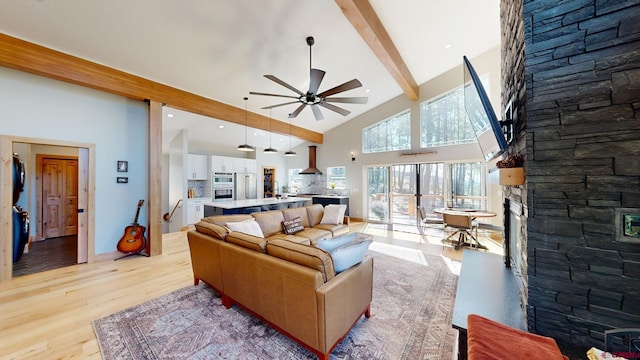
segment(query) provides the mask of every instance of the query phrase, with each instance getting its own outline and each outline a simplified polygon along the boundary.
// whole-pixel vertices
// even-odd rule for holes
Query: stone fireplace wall
[[[525,295],[529,331],[553,337],[558,341],[580,348],[603,347],[603,332],[610,328],[640,327],[640,244],[615,241],[615,210],[619,208],[640,208],[640,0],[501,0],[503,42],[503,107],[511,99],[515,100],[516,140],[509,151],[521,153],[525,158],[526,186],[505,188],[505,196],[512,200],[520,198],[525,207],[522,227]]]

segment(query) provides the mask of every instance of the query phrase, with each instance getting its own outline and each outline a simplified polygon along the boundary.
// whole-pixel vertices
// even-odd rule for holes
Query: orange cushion
[[[472,314],[467,317],[468,360],[491,360],[514,359],[530,360],[534,359],[555,360],[553,359],[563,360],[564,358],[554,339],[552,338],[529,333],[501,324],[477,315]]]

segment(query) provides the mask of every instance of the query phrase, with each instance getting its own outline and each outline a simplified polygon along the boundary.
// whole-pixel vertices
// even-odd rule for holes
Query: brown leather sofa
[[[321,238],[348,231],[348,225],[335,229],[336,233],[316,225],[318,206],[314,205],[307,220],[309,227],[294,235],[286,235],[277,229],[283,218],[300,215],[303,208],[286,209],[246,215],[226,215],[207,218],[196,224],[196,230],[188,231],[188,237],[195,285],[201,280],[216,289],[221,295],[223,304],[228,308],[235,303],[316,354],[321,359],[328,359],[331,352],[348,333],[363,314],[369,318],[373,284],[373,259],[369,258],[339,274],[335,273],[331,256],[326,252],[310,244]],[[254,217],[265,234],[264,238],[228,231],[223,223],[246,220]],[[286,210],[296,210],[288,214]]]

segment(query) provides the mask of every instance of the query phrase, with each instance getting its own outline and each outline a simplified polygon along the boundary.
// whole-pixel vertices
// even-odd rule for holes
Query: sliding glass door
[[[417,213],[417,208],[422,205],[428,214],[439,208],[450,207],[481,209],[486,208],[485,174],[486,170],[484,163],[420,163],[373,167],[367,168],[367,221],[372,222],[389,224],[388,229],[406,231],[417,231],[418,218]]]
[[[373,167],[367,168],[367,212],[367,221],[374,222],[389,223],[390,206],[389,185],[389,167],[385,166],[380,167]]]
[[[392,223],[395,225],[415,225],[417,195],[416,197],[417,185],[417,167],[414,163],[407,165],[397,165],[391,166],[392,181],[391,194]]]
[[[427,213],[432,213],[434,209],[443,208],[445,203],[445,190],[444,163],[425,163],[419,165],[419,181],[420,185],[419,190],[419,198],[420,200],[418,206],[423,206]]]

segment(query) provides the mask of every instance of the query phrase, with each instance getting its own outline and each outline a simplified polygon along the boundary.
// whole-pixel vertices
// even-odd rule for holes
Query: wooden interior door
[[[44,158],[42,164],[42,188],[43,210],[42,214],[43,234],[43,238],[48,238],[71,235],[77,234],[78,174],[78,164],[77,159],[66,159]]]

